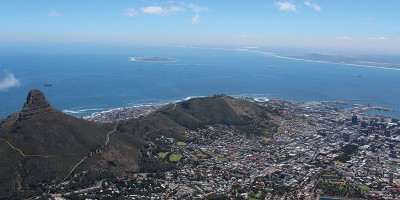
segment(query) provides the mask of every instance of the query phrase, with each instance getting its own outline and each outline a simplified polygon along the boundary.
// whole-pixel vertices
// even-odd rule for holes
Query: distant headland
[[[175,62],[176,60],[172,58],[162,57],[130,57],[131,62],[132,61],[147,62]]]

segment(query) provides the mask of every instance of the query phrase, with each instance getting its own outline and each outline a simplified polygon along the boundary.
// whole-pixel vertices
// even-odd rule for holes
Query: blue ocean
[[[42,89],[53,106],[66,113],[76,116],[85,115],[118,107],[123,107],[142,104],[154,104],[165,103],[184,99],[191,96],[204,96],[216,94],[225,94],[237,96],[243,96],[266,97],[297,101],[319,101],[365,99],[370,100],[358,103],[394,108],[397,112],[383,113],[376,114],[387,114],[400,119],[400,71],[396,70],[288,59],[259,52],[264,49],[245,49],[200,47],[196,48],[181,46],[141,45],[116,45],[94,44],[86,45],[62,44],[58,45],[50,44],[17,44],[8,43],[0,45],[0,79],[6,73],[12,73],[21,83],[20,87],[11,88],[7,91],[0,92],[0,118],[4,118],[22,108],[29,90],[34,89]],[[166,57],[176,59],[176,62],[131,62],[129,57]],[[53,84],[45,88],[44,84]]]

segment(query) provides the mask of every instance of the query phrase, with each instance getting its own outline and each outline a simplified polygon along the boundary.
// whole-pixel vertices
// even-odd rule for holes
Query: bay
[[[143,45],[108,45],[92,44],[88,45],[68,44],[5,44],[0,47],[0,78],[6,71],[13,73],[15,77],[21,81],[21,86],[4,92],[0,92],[0,118],[4,118],[9,115],[20,110],[30,89],[39,89],[45,92],[46,96],[53,106],[67,113],[75,116],[88,115],[92,113],[118,107],[123,107],[141,104],[160,104],[184,99],[190,96],[206,96],[216,94],[225,94],[237,96],[248,96],[276,98],[295,101],[318,101],[371,99],[362,103],[391,108],[397,111],[388,113],[393,117],[400,118],[400,71],[396,70],[297,60],[288,59],[249,50],[237,50],[217,49],[209,47],[192,48],[179,46]],[[129,57],[166,57],[176,59],[176,62],[132,62]],[[44,84],[53,84],[46,88]],[[262,47],[256,51],[263,51]]]

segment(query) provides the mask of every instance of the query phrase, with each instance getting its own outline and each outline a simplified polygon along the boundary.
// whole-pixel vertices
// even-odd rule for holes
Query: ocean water
[[[0,45],[0,81],[6,71],[13,73],[15,77],[21,81],[21,85],[17,88],[12,88],[7,91],[0,92],[0,118],[4,118],[9,115],[20,110],[30,89],[41,89],[53,106],[67,113],[75,116],[88,115],[95,112],[121,107],[143,104],[157,104],[180,100],[190,96],[204,96],[216,94],[225,94],[239,96],[250,96],[276,98],[297,101],[318,101],[364,99],[371,99],[371,101],[361,103],[392,108],[400,111],[400,71],[396,70],[315,62],[288,59],[253,51],[232,50],[209,48],[169,47],[156,45],[150,46],[120,45],[87,45],[17,44],[8,44]],[[128,59],[132,56],[136,57],[151,56],[175,58],[177,62],[133,62]],[[400,118],[400,112],[390,112],[391,116]],[[52,87],[44,87],[44,84],[52,84]],[[261,47],[255,51],[262,51]]]

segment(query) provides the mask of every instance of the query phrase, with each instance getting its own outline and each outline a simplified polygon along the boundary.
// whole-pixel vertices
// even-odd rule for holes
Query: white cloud
[[[197,13],[192,19],[192,24],[197,25],[198,23],[199,25],[201,21],[200,17],[200,14]]]
[[[122,10],[122,11],[124,15],[129,17],[133,17],[137,15],[137,12],[135,8],[126,8]]]
[[[6,91],[11,88],[15,87],[19,87],[20,86],[20,82],[19,80],[15,78],[13,74],[8,72],[5,72],[5,75],[3,79],[1,80],[0,81],[0,91]]]
[[[53,18],[62,17],[63,15],[59,12],[56,11],[52,11],[48,13],[47,16]]]
[[[193,4],[183,3],[181,3],[177,5],[165,6],[152,6],[142,7],[141,6],[140,11],[145,14],[151,14],[155,15],[166,16],[189,10],[193,11],[195,15],[192,18],[191,23],[195,25],[202,23],[201,22],[201,13],[209,10],[207,6],[200,6]],[[124,13],[126,13],[125,10]],[[137,14],[136,12],[135,15]]]
[[[147,7],[143,7],[141,8],[141,12],[147,14],[154,14],[156,15],[165,16],[173,14],[180,12],[184,10],[184,8],[176,6],[165,7],[155,6],[149,6]]]
[[[208,7],[206,6],[199,6],[192,4],[185,4],[185,7],[192,10],[194,13],[195,11],[195,15],[192,19],[192,23],[193,25],[197,25],[201,23],[201,18],[200,13],[205,11],[209,11]]]
[[[352,37],[344,36],[343,36],[334,37],[337,39],[340,40],[352,40],[353,38]]]
[[[389,38],[381,36],[379,37],[372,37],[366,38],[369,40],[388,40]]]
[[[207,6],[199,6],[192,4],[187,4],[186,7],[193,10],[195,13],[199,13],[204,11],[208,11],[209,10]]]
[[[294,4],[290,2],[275,2],[276,7],[277,6],[279,10],[283,11],[287,11],[296,12],[297,10],[297,6]]]
[[[314,3],[310,2],[312,1],[307,1],[303,3],[305,4],[305,5],[315,10],[315,11],[319,11],[318,12],[322,10],[322,8],[318,5]]]

